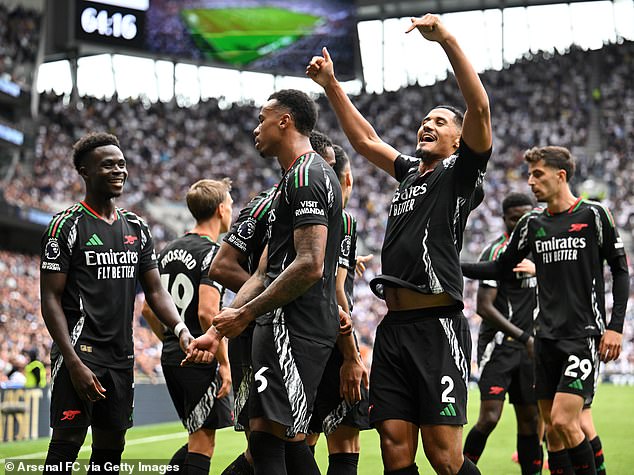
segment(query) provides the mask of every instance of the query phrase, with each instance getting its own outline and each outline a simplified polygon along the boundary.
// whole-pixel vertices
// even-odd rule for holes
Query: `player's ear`
[[[222,219],[226,212],[226,206],[224,202],[222,202],[217,206],[216,210],[216,214],[218,218]]]
[[[353,179],[352,174],[350,171],[347,171],[345,175],[345,183],[347,187],[352,187],[353,183]]]
[[[280,118],[279,125],[281,129],[285,129],[291,125],[292,119],[291,115],[288,113],[284,113]]]
[[[452,145],[455,152],[458,149],[460,144],[461,132],[459,131]]]

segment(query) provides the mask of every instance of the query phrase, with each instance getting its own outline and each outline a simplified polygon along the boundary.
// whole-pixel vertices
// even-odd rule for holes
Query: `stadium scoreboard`
[[[300,0],[292,2],[265,0],[252,0],[245,2],[238,0],[58,0],[46,3],[46,61],[102,53],[121,53],[200,64],[278,74],[304,76],[306,63],[325,46],[332,52],[339,78],[346,80],[361,77],[360,59],[356,23],[356,9],[354,0]]]
[[[77,39],[97,43],[102,43],[106,45],[118,45],[129,48],[143,50],[144,23],[145,19],[145,10],[133,9],[115,5],[76,0],[75,9],[75,35]]]

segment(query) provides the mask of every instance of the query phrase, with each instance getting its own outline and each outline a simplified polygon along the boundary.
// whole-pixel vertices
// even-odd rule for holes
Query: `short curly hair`
[[[96,148],[109,145],[113,145],[120,149],[121,147],[118,138],[114,135],[103,132],[92,132],[80,138],[73,146],[73,162],[77,172],[83,166],[84,158]]]
[[[276,100],[280,106],[288,110],[294,122],[296,128],[302,135],[309,136],[316,124],[318,115],[317,110],[317,106],[314,100],[310,98],[307,94],[301,91],[293,89],[284,89],[276,92],[270,95],[268,100]]]
[[[333,147],[333,144],[330,138],[325,134],[317,130],[313,130],[310,134],[310,142],[312,147],[320,156],[325,157],[327,153],[327,149]]]

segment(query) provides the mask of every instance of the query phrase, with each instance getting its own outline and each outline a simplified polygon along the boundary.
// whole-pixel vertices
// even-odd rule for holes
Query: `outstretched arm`
[[[445,27],[437,16],[431,14],[427,14],[420,18],[411,18],[412,23],[407,32],[417,29],[426,40],[438,42],[443,49],[452,66],[457,82],[467,106],[464,116],[462,135],[463,139],[470,149],[477,153],[482,153],[491,149],[492,141],[491,120],[488,96],[481,82],[477,73],[459,45],[456,39]]]
[[[399,155],[398,151],[388,144],[381,140],[375,130],[352,103],[335,77],[333,63],[328,50],[324,47],[322,51],[323,56],[317,56],[313,57],[306,69],[306,74],[318,84],[322,86],[343,130],[354,149],[372,163],[395,177],[394,162]]]
[[[236,297],[232,308],[225,308],[215,317],[213,323],[220,333],[231,338],[237,336],[252,321],[258,316],[281,307],[304,293],[322,277],[328,228],[323,225],[316,224],[298,227],[294,231],[294,238],[296,256],[289,266],[263,291],[252,298],[246,299],[243,294],[248,292],[244,289],[261,273],[262,261],[257,273],[245,284]]]

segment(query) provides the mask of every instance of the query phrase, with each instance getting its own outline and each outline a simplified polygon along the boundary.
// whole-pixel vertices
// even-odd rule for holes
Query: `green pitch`
[[[185,9],[181,11],[181,17],[189,30],[199,49],[205,53],[209,58],[240,66],[247,64],[265,55],[291,44],[303,36],[311,33],[322,19],[317,16],[295,12],[287,9],[271,7],[256,8],[198,9]]]
[[[634,440],[631,405],[634,400],[634,387],[601,385],[593,406],[594,421],[606,452],[607,470],[610,475],[631,475],[634,464],[634,452],[631,447]],[[172,423],[132,428],[128,433],[124,459],[161,459],[167,461],[173,452],[187,440],[180,424]],[[478,465],[483,474],[511,475],[520,473],[519,467],[510,460],[515,448],[515,419],[512,407],[505,405],[505,411],[498,427],[490,437],[485,451]],[[244,448],[244,436],[225,428],[217,433],[215,454],[212,461],[211,475],[219,474]],[[359,468],[359,475],[383,475],[378,436],[375,431],[364,431],[361,438],[361,454]],[[48,442],[47,438],[33,441],[0,444],[0,458],[14,458],[27,455],[31,458],[44,459]],[[479,393],[475,390],[470,392],[469,409],[469,423],[465,429],[465,435],[475,422],[477,417]],[[324,442],[319,442],[316,457],[322,473],[327,472],[327,451]],[[434,473],[426,461],[421,447],[416,460],[421,474]],[[82,460],[89,457],[90,443],[88,439],[79,456]],[[4,473],[4,463],[0,463],[0,473]]]

